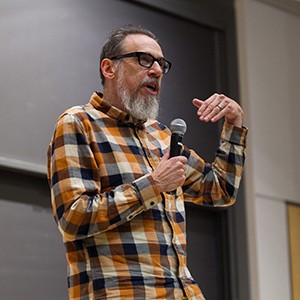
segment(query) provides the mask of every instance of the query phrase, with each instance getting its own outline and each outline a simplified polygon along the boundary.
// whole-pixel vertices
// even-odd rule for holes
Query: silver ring
[[[220,111],[223,109],[219,104],[215,107],[217,107],[221,110]]]

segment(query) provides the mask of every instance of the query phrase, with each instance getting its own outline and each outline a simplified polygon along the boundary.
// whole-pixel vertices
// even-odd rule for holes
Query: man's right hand
[[[185,178],[185,165],[187,162],[187,158],[183,156],[178,156],[169,158],[169,150],[162,158],[156,169],[152,172],[152,176],[160,192],[166,192],[174,190],[183,185]]]

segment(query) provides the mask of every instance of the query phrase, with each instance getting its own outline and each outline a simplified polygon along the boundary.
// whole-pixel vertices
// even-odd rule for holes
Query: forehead
[[[140,34],[132,34],[130,35],[129,35],[125,38],[123,43],[124,51],[129,52],[147,52],[151,54],[156,57],[161,57],[164,55],[160,46],[155,40],[151,38],[146,35]]]

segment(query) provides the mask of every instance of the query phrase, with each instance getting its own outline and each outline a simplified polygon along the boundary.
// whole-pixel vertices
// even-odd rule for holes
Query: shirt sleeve
[[[54,134],[48,150],[48,179],[51,191],[51,195],[53,211],[56,221],[65,241],[81,239],[113,228],[130,220],[135,216],[162,201],[162,197],[155,184],[150,174],[144,175],[137,180],[131,183],[118,186],[114,189],[105,193],[101,192],[101,184],[99,178],[99,171],[92,144],[89,140],[88,134],[85,130],[82,121],[72,114],[65,114],[58,120]]]
[[[216,156],[214,162],[210,164],[206,162],[193,151],[185,149],[183,153],[188,159],[185,184],[183,185],[184,200],[207,206],[211,206],[218,207],[229,206],[235,203],[243,171],[245,158],[246,137],[248,130],[244,127],[242,128],[236,127],[225,122],[223,128],[219,147],[216,152]]]

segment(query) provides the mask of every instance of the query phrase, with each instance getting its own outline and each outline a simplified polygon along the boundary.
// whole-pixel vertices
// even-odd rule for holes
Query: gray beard
[[[122,101],[122,103],[126,111],[133,117],[141,120],[154,119],[158,118],[159,106],[159,97],[152,95],[142,96],[139,92],[139,88],[141,85],[134,91],[129,90],[123,83],[123,76],[118,77],[117,90],[118,95]]]

